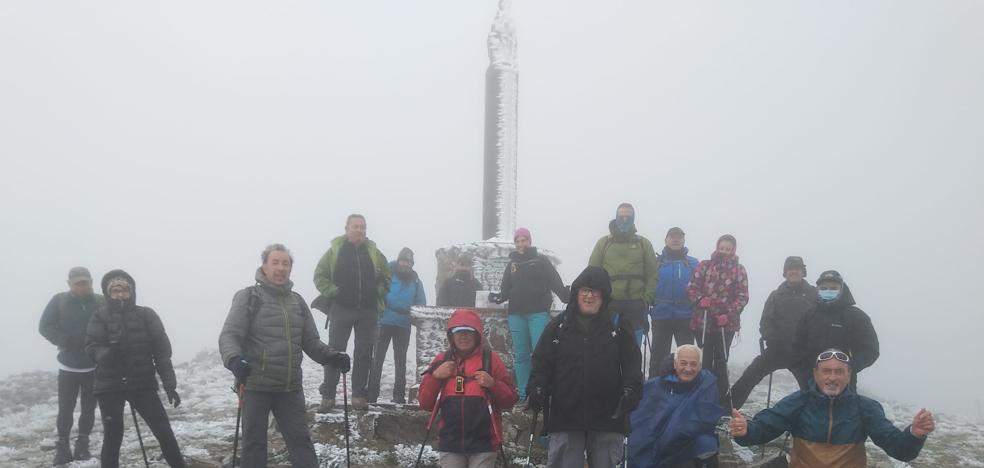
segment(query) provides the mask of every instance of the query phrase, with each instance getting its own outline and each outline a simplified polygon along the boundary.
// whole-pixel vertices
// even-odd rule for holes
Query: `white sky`
[[[0,375],[54,367],[54,348],[36,333],[37,319],[50,296],[63,289],[68,268],[85,264],[98,276],[117,266],[128,270],[138,282],[138,302],[160,312],[181,362],[215,343],[234,290],[250,284],[262,247],[280,241],[295,251],[297,291],[313,299],[313,266],[352,211],[367,215],[370,235],[391,258],[406,244],[417,252],[417,268],[433,292],[434,249],[481,235],[481,194],[486,37],[496,8],[495,1],[233,2],[40,2],[13,0],[0,3],[0,211],[8,264],[0,273],[5,335],[0,344]],[[635,203],[640,231],[659,245],[667,228],[681,225],[694,255],[706,259],[720,233],[734,233],[752,285],[735,359],[748,360],[757,352],[758,320],[766,295],[779,284],[782,260],[788,255],[804,256],[812,279],[829,267],[840,270],[882,338],[882,357],[860,382],[879,395],[973,415],[984,382],[973,360],[983,353],[979,266],[984,261],[981,174],[984,145],[984,3],[973,1],[707,2],[515,1],[520,73],[520,165],[519,222],[533,231],[534,244],[559,253],[565,281],[573,281],[621,200]]]

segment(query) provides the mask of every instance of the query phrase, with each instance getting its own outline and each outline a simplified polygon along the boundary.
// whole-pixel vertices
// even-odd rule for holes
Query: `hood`
[[[834,310],[838,310],[853,306],[856,304],[855,300],[848,285],[843,282],[840,295],[833,302],[824,302],[817,299],[819,309]]]
[[[484,328],[480,317],[474,310],[468,309],[458,309],[454,311],[449,319],[447,327],[447,338],[451,349],[454,349],[451,330],[460,326],[468,326],[476,330],[479,336],[479,340],[477,348],[484,346]]]
[[[578,290],[582,287],[587,287],[601,291],[603,301],[601,311],[606,311],[611,301],[612,292],[610,276],[606,270],[600,267],[592,266],[587,266],[574,281],[571,286],[571,292],[567,304],[566,311],[571,312],[571,311],[578,312],[578,302],[577,298]]]
[[[136,301],[136,287],[135,282],[130,274],[121,269],[115,269],[106,273],[101,280],[101,287],[103,294],[108,302],[110,299],[110,294],[108,289],[108,285],[111,279],[118,277],[123,277],[130,284],[131,290],[131,298],[127,301],[130,305],[134,305]]]
[[[393,274],[393,275],[405,282],[417,281],[418,275],[412,266],[408,274],[404,275],[401,274],[398,269],[399,267],[399,261],[392,261],[388,263]]]
[[[518,261],[527,261],[535,258],[538,254],[537,248],[532,246],[527,248],[524,254],[520,255],[518,251],[514,251],[510,252],[509,257],[511,260]]]
[[[262,267],[258,267],[255,274],[255,279],[256,283],[269,288],[277,290],[281,290],[289,292],[293,286],[293,282],[288,279],[287,283],[283,286],[279,286],[272,283],[268,280],[262,271]]]

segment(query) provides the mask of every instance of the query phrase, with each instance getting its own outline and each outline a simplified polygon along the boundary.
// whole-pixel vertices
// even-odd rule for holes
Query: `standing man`
[[[330,249],[323,255],[315,270],[314,277],[315,285],[328,305],[329,335],[329,347],[342,351],[347,350],[348,340],[354,329],[355,341],[352,377],[352,406],[363,411],[368,408],[368,382],[377,330],[378,318],[385,308],[385,298],[390,288],[391,270],[384,255],[379,251],[375,243],[366,237],[367,227],[365,217],[359,214],[352,214],[346,219],[345,234],[332,240]],[[335,367],[327,365],[324,369],[324,381],[320,387],[322,400],[317,412],[325,413],[332,410],[335,405],[336,391],[340,375]]]
[[[483,289],[482,285],[473,275],[473,257],[467,254],[462,254],[455,260],[454,271],[452,275],[446,279],[437,294],[437,307],[474,307],[476,300],[476,293]]]
[[[691,302],[695,307],[691,323],[698,346],[702,347],[703,368],[712,371],[716,376],[722,405],[731,408],[728,396],[729,385],[727,365],[730,347],[734,336],[740,329],[740,315],[749,298],[747,273],[736,254],[737,241],[733,235],[725,234],[719,238],[710,260],[700,261],[688,288],[688,294]]]
[[[292,467],[317,468],[318,461],[307,424],[301,364],[304,353],[320,364],[334,367],[340,372],[347,372],[350,364],[348,356],[321,342],[316,325],[303,297],[292,290],[293,284],[290,278],[294,258],[283,244],[271,244],[261,252],[261,265],[255,273],[255,285],[236,292],[219,338],[219,349],[225,366],[234,373],[243,407],[243,443],[242,468],[267,467],[267,434],[269,414],[272,412],[286,444]]]
[[[100,459],[102,468],[117,468],[124,429],[124,406],[128,401],[132,409],[140,414],[159,443],[164,458],[171,467],[182,468],[186,466],[158,393],[158,379],[159,375],[169,402],[177,409],[181,401],[176,389],[176,377],[171,360],[172,350],[170,342],[160,318],[153,309],[135,305],[135,282],[129,274],[122,270],[112,270],[103,277],[101,283],[104,295],[108,297],[106,306],[96,311],[88,324],[85,345],[86,353],[96,364],[93,392],[98,400],[104,432]]]
[[[891,457],[906,462],[916,459],[927,437],[935,428],[935,421],[931,412],[921,409],[914,417],[910,426],[900,430],[886,417],[882,405],[875,400],[856,394],[850,387],[853,360],[840,349],[828,349],[817,355],[808,388],[793,393],[779,401],[774,407],[760,411],[751,421],[733,408],[730,431],[736,443],[744,447],[767,443],[788,431],[793,437],[793,446],[789,461],[789,468],[823,467],[828,468],[854,468],[867,466],[866,442],[868,438]]]
[[[765,304],[760,322],[761,342],[761,354],[754,359],[731,389],[734,407],[740,410],[754,387],[767,375],[779,369],[789,369],[791,373],[796,363],[793,346],[797,326],[803,317],[815,309],[817,301],[817,290],[805,280],[806,268],[802,258],[797,256],[789,256],[785,261],[783,268],[785,280],[777,289],[770,294]],[[799,386],[806,389],[806,381],[802,381]],[[803,378],[794,372],[794,377]]]
[[[685,233],[680,227],[673,227],[667,233],[663,250],[658,259],[658,280],[655,295],[655,303],[650,307],[649,314],[652,319],[652,328],[653,340],[651,350],[649,372],[650,378],[657,377],[657,370],[665,356],[669,354],[672,342],[675,338],[677,347],[695,342],[690,327],[692,308],[687,292],[694,270],[698,264],[697,259],[688,255],[688,250],[685,246]]]
[[[822,273],[817,280],[818,302],[817,307],[805,315],[797,327],[794,351],[797,361],[794,372],[802,389],[806,390],[803,385],[810,377],[812,357],[824,349],[837,348],[851,356],[851,389],[856,390],[858,374],[877,360],[880,354],[878,337],[869,316],[857,306],[850,289],[836,270],[829,270]]]
[[[623,203],[618,206],[615,219],[609,222],[609,234],[598,240],[590,256],[589,265],[604,268],[611,277],[612,301],[610,308],[612,313],[617,314],[631,325],[635,335],[636,345],[641,344],[643,336],[648,330],[648,322],[645,315],[649,305],[654,302],[658,276],[658,267],[656,255],[651,242],[644,237],[636,234],[634,207],[628,203]]]
[[[39,331],[48,341],[58,347],[57,357],[59,369],[57,381],[59,406],[56,424],[58,435],[53,465],[67,464],[73,460],[86,460],[92,457],[89,451],[89,438],[94,422],[96,400],[92,393],[93,387],[95,364],[86,354],[84,348],[87,325],[94,311],[105,305],[102,295],[93,294],[91,274],[85,267],[74,267],[69,271],[68,278],[69,291],[56,294],[48,303],[40,319]],[[82,400],[74,456],[70,450],[69,442],[73,421],[73,414],[78,399]]]
[[[623,320],[614,320],[609,310],[612,294],[611,280],[605,269],[589,266],[574,281],[566,310],[548,324],[535,349],[528,396],[529,406],[534,411],[543,411],[546,431],[550,434],[547,468],[583,468],[586,459],[591,468],[614,468],[622,459],[624,438],[628,433],[628,415],[637,406],[642,394],[641,355],[632,335],[631,326]]]
[[[390,289],[386,297],[386,306],[380,322],[378,338],[375,345],[371,372],[369,378],[368,399],[369,403],[376,403],[380,393],[382,370],[390,341],[393,342],[395,369],[395,378],[392,403],[406,404],[406,372],[407,354],[411,333],[410,311],[412,306],[427,304],[423,285],[417,273],[413,270],[414,262],[414,255],[411,249],[404,247],[399,253],[397,262],[390,263],[393,274]]]

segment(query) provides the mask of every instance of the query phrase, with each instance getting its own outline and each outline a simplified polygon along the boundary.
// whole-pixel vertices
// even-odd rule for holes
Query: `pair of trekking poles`
[[[238,398],[238,405],[232,457],[230,465],[235,468],[239,462],[237,458],[243,408],[244,406],[245,384],[241,382],[237,382],[236,391]],[[350,432],[347,390],[347,374],[342,372],[344,421],[345,431],[344,437],[345,439],[346,461],[346,467],[351,467],[350,450],[350,443],[349,436]],[[144,454],[145,460],[146,463],[146,454]],[[138,437],[139,435],[139,427],[138,429]],[[141,448],[143,448],[142,441]]]

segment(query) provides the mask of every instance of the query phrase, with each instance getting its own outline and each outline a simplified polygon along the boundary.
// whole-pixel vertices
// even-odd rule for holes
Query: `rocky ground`
[[[228,463],[231,455],[236,412],[236,396],[230,391],[231,376],[221,365],[215,350],[201,353],[190,361],[176,366],[183,403],[180,408],[169,410],[173,426],[184,454],[194,467],[218,467]],[[50,466],[55,438],[54,424],[57,408],[54,373],[38,371],[13,376],[0,382],[0,467],[31,467]],[[350,419],[351,465],[364,467],[412,467],[419,450],[428,414],[410,406],[379,404],[364,412],[352,412]],[[889,460],[877,447],[869,444],[869,467],[984,467],[984,427],[954,416],[939,414],[937,428],[919,458],[910,465]],[[306,397],[310,406],[309,419],[323,466],[345,466],[344,418],[340,403],[336,412],[323,415],[314,413],[313,407],[321,399],[316,389],[322,378],[321,367],[306,358],[304,364]],[[529,433],[530,415],[518,410],[505,415],[506,453],[510,466],[520,466],[524,462]],[[762,458],[761,448],[752,449],[733,446],[723,434],[722,466],[739,467],[759,465]],[[143,465],[136,434],[128,423],[122,449],[121,465],[135,467]],[[884,402],[886,413],[900,427],[908,424],[918,408],[896,402]],[[289,466],[282,440],[272,426],[270,449],[270,466]],[[794,390],[795,382],[784,371],[776,374],[773,387],[773,401]],[[766,398],[766,380],[756,389],[745,408],[746,415],[763,408]],[[144,425],[143,436],[153,466],[164,467],[156,442]],[[98,418],[93,436],[93,453],[98,455],[102,433]],[[425,466],[435,466],[437,455],[427,447],[422,458]],[[392,371],[384,376],[382,400],[391,394]],[[96,459],[69,465],[74,468],[99,467]],[[779,454],[780,440],[766,448],[767,458]],[[533,456],[533,464],[542,464],[545,458],[538,447]]]

